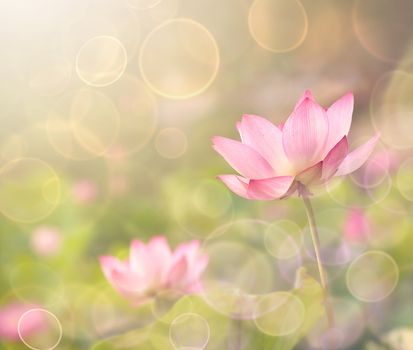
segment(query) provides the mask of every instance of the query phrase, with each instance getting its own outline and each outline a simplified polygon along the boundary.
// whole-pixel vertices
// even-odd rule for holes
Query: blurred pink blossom
[[[20,339],[18,325],[19,321],[23,314],[34,308],[38,308],[39,307],[28,304],[19,303],[14,303],[8,304],[0,307],[0,339],[12,341],[19,341]],[[24,319],[24,323],[20,325],[20,334],[23,339],[31,336],[44,329],[47,325],[47,323],[43,313],[37,312],[30,312]]]
[[[116,163],[121,163],[124,159],[126,156],[126,151],[122,145],[116,144],[114,146],[113,144],[107,152],[107,158]]]
[[[121,175],[117,175],[110,178],[109,182],[109,186],[110,192],[113,196],[120,197],[126,194],[130,188],[130,186],[129,179],[126,177]]]
[[[154,237],[146,244],[138,240],[134,240],[131,244],[129,257],[126,261],[121,261],[114,257],[110,256],[104,256],[100,257],[100,261],[101,267],[105,276],[113,287],[122,295],[128,299],[137,306],[151,299],[158,293],[165,290],[171,290],[177,292],[186,294],[197,293],[201,291],[201,285],[200,278],[208,263],[208,256],[200,254],[200,241],[193,241],[181,244],[172,252],[165,237],[161,236]]]
[[[370,224],[363,209],[357,208],[352,208],[349,212],[346,218],[344,226],[344,235],[347,240],[351,242],[363,242],[367,240],[370,232]]]
[[[89,180],[82,180],[77,182],[76,182],[73,187],[73,195],[76,201],[80,203],[84,203],[85,204],[93,202],[96,198],[98,193],[98,191],[97,187],[95,183]]]
[[[269,200],[290,196],[298,190],[298,194],[308,194],[308,186],[325,183],[334,176],[346,175],[360,168],[372,152],[378,140],[378,134],[353,151],[349,153],[347,136],[351,125],[354,101],[352,93],[348,93],[339,99],[326,110],[317,103],[310,91],[306,91],[297,104],[286,122],[279,126],[273,124],[265,118],[253,115],[244,115],[241,122],[236,123],[241,138],[241,142],[218,136],[213,138],[213,147],[240,175],[224,175],[218,176],[233,192],[246,199]]]
[[[51,227],[41,226],[35,230],[32,234],[31,239],[31,245],[34,252],[41,256],[52,256],[57,254],[60,249],[61,245],[61,233],[56,229]]]

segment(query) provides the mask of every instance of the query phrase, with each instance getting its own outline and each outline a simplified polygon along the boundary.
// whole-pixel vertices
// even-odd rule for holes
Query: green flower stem
[[[321,285],[324,291],[324,303],[329,329],[333,329],[335,325],[334,315],[332,306],[331,301],[329,295],[329,289],[327,277],[322,263],[320,251],[320,242],[313,210],[311,202],[308,196],[304,194],[302,197],[306,211],[307,216],[309,224],[312,241],[314,247],[316,259],[318,267],[320,278]]]

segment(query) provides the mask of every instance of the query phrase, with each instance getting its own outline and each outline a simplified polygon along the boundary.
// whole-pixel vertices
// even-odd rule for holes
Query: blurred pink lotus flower
[[[129,258],[125,261],[121,261],[114,257],[110,256],[104,256],[100,257],[100,261],[101,267],[105,276],[109,282],[118,292],[129,300],[135,305],[138,306],[148,301],[162,291],[169,290],[180,293],[188,294],[201,292],[202,287],[200,278],[208,263],[208,257],[200,253],[200,241],[193,241],[181,244],[172,252],[165,237],[161,236],[154,237],[146,244],[138,240],[132,241],[131,245]]]
[[[23,314],[24,314],[30,310],[39,307],[28,304],[18,303],[16,302],[0,307],[0,339],[11,341],[20,341],[19,330],[19,321]],[[25,339],[43,330],[47,327],[47,323],[43,313],[37,312],[31,312],[23,319],[24,321],[20,326],[20,334],[23,339]]]
[[[363,165],[373,150],[378,140],[378,134],[359,147],[349,153],[347,136],[351,125],[354,101],[352,93],[348,93],[339,99],[327,109],[320,106],[315,100],[310,91],[306,91],[296,105],[292,113],[284,124],[277,126],[264,118],[253,115],[244,115],[241,122],[236,123],[242,142],[218,136],[213,138],[213,147],[240,175],[223,175],[219,176],[229,189],[238,195],[248,199],[269,200],[287,197],[297,192],[301,195],[308,195],[308,186],[325,183],[334,176],[346,175],[356,170]]]
[[[84,203],[85,204],[93,202],[96,199],[98,192],[96,185],[96,184],[91,181],[87,180],[82,180],[75,183],[73,189],[73,195],[76,201],[80,203]]]
[[[349,212],[345,221],[344,228],[344,236],[348,241],[358,243],[363,242],[367,240],[370,232],[370,224],[367,218],[363,209],[357,208],[352,208]]]
[[[34,252],[41,256],[52,256],[57,254],[60,249],[61,245],[61,236],[60,232],[56,229],[51,227],[41,226],[35,230],[32,234],[31,239],[31,245]]]

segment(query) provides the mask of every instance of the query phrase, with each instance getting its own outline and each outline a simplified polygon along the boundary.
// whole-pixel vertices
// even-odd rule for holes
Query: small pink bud
[[[31,240],[31,245],[34,252],[41,256],[51,256],[55,255],[59,252],[61,245],[61,234],[57,229],[49,227],[39,227],[32,233]]]
[[[370,224],[363,210],[358,208],[353,208],[355,209],[351,209],[346,219],[344,227],[344,235],[346,239],[352,242],[362,242],[367,240],[370,233]]]
[[[85,204],[93,202],[96,199],[98,192],[96,185],[96,184],[91,181],[87,180],[82,180],[75,183],[75,184],[73,188],[73,195],[76,201],[80,203],[84,203]]]

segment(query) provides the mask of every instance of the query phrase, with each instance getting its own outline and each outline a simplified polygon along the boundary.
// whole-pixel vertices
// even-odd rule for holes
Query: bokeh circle
[[[88,85],[98,87],[106,86],[112,84],[120,78],[126,69],[128,59],[126,50],[121,42],[117,38],[110,36],[98,36],[90,39],[81,47],[76,57],[76,72],[81,80]]]
[[[276,292],[261,297],[258,302],[256,308],[257,316],[254,321],[259,330],[266,334],[273,336],[286,336],[297,331],[304,321],[306,312],[304,304],[299,298],[288,292]]]
[[[29,310],[22,314],[18,322],[18,326],[17,327],[19,336],[22,342],[29,348],[33,350],[51,350],[56,348],[59,344],[63,336],[63,331],[62,326],[58,318],[51,312],[45,309],[41,308],[34,308]],[[39,317],[43,318],[46,327],[49,331],[52,327],[56,329],[54,330],[53,335],[47,334],[41,334],[44,332],[39,332],[41,336],[37,339],[27,339],[25,335],[25,328],[30,328],[30,324],[32,323],[34,318],[38,319]],[[44,343],[46,340],[46,344]],[[48,343],[50,340],[50,344]]]
[[[217,75],[220,61],[218,47],[214,38],[206,28],[193,20],[180,18],[166,21],[152,31],[143,42],[139,58],[139,65],[142,77],[151,89],[158,94],[171,99],[185,99],[199,94],[209,87]]]
[[[207,320],[203,317],[195,313],[184,313],[175,318],[172,322],[169,328],[169,338],[175,349],[180,350],[190,349],[195,350],[204,350],[208,344],[210,336],[210,327]]]
[[[405,47],[404,43],[410,41],[409,32],[403,24],[411,23],[413,19],[413,3],[409,0],[396,0],[392,1],[384,0],[355,0],[353,6],[353,27],[356,35],[361,44],[370,54],[379,59],[386,62],[396,62],[403,53]]]
[[[89,88],[83,88],[72,91],[69,91],[60,97],[50,109],[46,126],[47,135],[50,143],[57,152],[66,158],[74,160],[89,160],[106,154],[115,141],[119,133],[120,123],[120,119],[119,112],[111,98],[104,93],[100,91]]]
[[[369,251],[362,254],[353,261],[349,267],[346,274],[346,283],[349,290],[356,299],[366,302],[377,302],[383,300],[391,294],[397,286],[399,278],[399,267],[393,258],[388,254],[382,251]]]
[[[0,212],[8,218],[14,221],[24,223],[31,223],[39,221],[45,218],[53,212],[60,202],[61,192],[61,185],[59,176],[50,165],[41,160],[33,158],[18,158],[3,165],[0,169],[0,194],[1,198],[0,205]]]
[[[188,142],[186,134],[181,130],[177,128],[171,127],[160,130],[155,140],[155,147],[157,151],[163,158],[170,159],[175,159],[181,157],[186,151],[188,146]]]
[[[278,259],[285,260],[290,259],[295,256],[299,254],[300,250],[303,240],[302,234],[302,230],[295,222],[287,220],[278,220],[270,224],[265,234],[265,245],[270,254]]]
[[[291,51],[300,46],[303,42],[307,34],[308,28],[308,21],[306,12],[302,4],[299,0],[255,0],[251,6],[248,19],[251,34],[255,41],[262,47],[267,50],[278,53]]]

